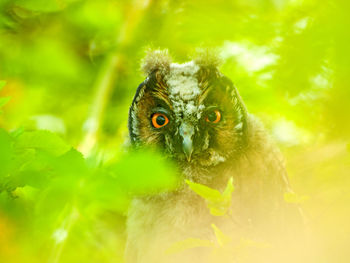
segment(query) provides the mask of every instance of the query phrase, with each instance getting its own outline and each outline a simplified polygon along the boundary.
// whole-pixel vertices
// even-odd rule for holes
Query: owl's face
[[[156,146],[177,162],[183,165],[215,166],[240,153],[244,143],[246,128],[246,112],[238,93],[231,81],[220,73],[217,68],[209,65],[199,65],[192,61],[184,64],[171,63],[166,67],[153,68],[144,82],[140,84],[130,108],[129,121],[129,130],[132,143],[138,146]]]

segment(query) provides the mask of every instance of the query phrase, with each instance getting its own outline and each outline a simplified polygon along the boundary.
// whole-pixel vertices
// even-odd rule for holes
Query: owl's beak
[[[193,146],[192,139],[187,139],[187,138],[185,139],[184,137],[183,144],[183,150],[186,156],[188,162],[191,161],[191,157],[193,150]]]
[[[184,123],[180,126],[179,131],[183,141],[182,142],[183,152],[184,152],[188,162],[191,161],[191,157],[193,150],[193,143],[192,138],[194,134],[194,128],[192,125],[185,123]]]

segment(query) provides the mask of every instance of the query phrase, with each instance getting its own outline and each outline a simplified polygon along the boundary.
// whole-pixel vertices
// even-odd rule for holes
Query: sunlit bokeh
[[[140,62],[148,48],[168,49],[177,62],[187,62],[199,48],[210,48],[222,59],[221,71],[235,83],[250,113],[260,118],[284,154],[291,184],[296,194],[288,201],[300,204],[306,216],[312,251],[305,262],[348,262],[350,255],[350,135],[350,20],[349,15],[350,3],[344,0],[236,0],[230,1],[216,0],[192,1],[146,0],[123,1],[111,0],[0,0],[0,258],[0,262],[97,263],[123,262],[125,239],[125,217],[132,196],[170,191],[177,185],[176,166],[165,162],[160,153],[151,151],[136,153],[128,151],[128,110],[138,85],[145,78],[140,69]]]

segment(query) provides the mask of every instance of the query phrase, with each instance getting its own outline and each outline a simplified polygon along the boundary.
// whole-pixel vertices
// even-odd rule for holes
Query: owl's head
[[[206,53],[189,62],[181,64],[172,63],[167,51],[157,51],[148,54],[142,66],[148,77],[139,85],[129,111],[129,128],[131,143],[136,146],[155,146],[166,153],[171,158],[182,165],[193,164],[209,167],[215,166],[241,152],[244,146],[247,130],[247,112],[233,83],[218,70],[217,59]]]

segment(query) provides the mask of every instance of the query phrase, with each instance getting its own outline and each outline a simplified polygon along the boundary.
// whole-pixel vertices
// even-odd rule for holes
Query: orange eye
[[[215,111],[211,111],[207,116],[205,120],[208,122],[213,123],[218,123],[221,119],[221,114],[219,110],[213,110]]]
[[[156,113],[152,115],[152,125],[156,128],[161,128],[167,125],[169,121],[168,117],[165,114],[161,113]]]

